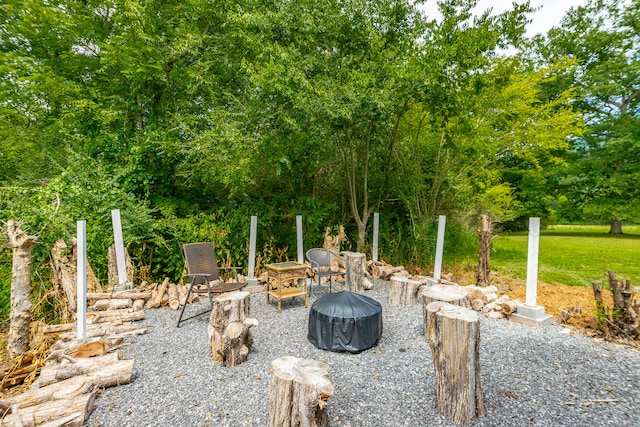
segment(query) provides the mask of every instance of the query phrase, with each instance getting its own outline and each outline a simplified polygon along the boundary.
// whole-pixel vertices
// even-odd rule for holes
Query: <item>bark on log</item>
[[[109,322],[122,324],[124,322],[130,322],[144,319],[144,311],[135,311],[131,308],[128,309],[110,310],[99,312],[91,312],[86,315],[87,322],[92,324]]]
[[[258,324],[257,319],[249,318],[250,300],[250,293],[245,291],[238,291],[221,294],[215,299],[208,328],[208,334],[213,360],[220,362],[223,366],[232,367],[242,363],[246,360],[250,348],[253,343],[253,338],[250,328]]]
[[[380,279],[385,280],[389,280],[391,276],[396,275],[408,276],[410,274],[406,270],[404,266],[377,265],[373,265],[373,276]]]
[[[423,286],[419,294],[422,298],[423,306],[424,334],[428,339],[428,320],[427,322],[428,312],[427,307],[430,303],[440,301],[445,302],[463,307],[469,307],[469,301],[467,291],[462,287],[455,285],[444,285],[438,284],[431,286]]]
[[[480,286],[485,286],[489,283],[490,263],[491,242],[492,236],[492,227],[490,217],[484,214],[480,216],[480,228],[478,231],[479,249],[477,253],[478,257],[478,265],[476,271],[476,283]]]
[[[7,342],[7,349],[11,357],[21,354],[29,349],[29,341],[32,306],[30,297],[31,287],[30,268],[32,247],[38,236],[29,236],[21,229],[22,223],[18,221],[8,220],[6,229],[4,233],[8,246],[12,248],[12,272],[10,306],[10,324]]]
[[[133,311],[142,311],[144,307],[146,300],[142,299],[135,299],[132,306]]]
[[[170,283],[168,287],[168,304],[171,310],[176,310],[180,307],[179,300],[177,285],[173,283]]]
[[[40,388],[53,383],[80,375],[88,374],[104,368],[106,366],[117,363],[120,359],[118,352],[113,352],[105,355],[88,358],[71,358],[73,362],[68,359],[62,359],[60,363],[50,364],[41,368],[38,381]]]
[[[95,397],[95,392],[90,392],[85,394],[75,396],[71,398],[57,399],[31,406],[25,407],[21,406],[19,410],[20,420],[18,423],[11,417],[6,417],[2,420],[3,426],[20,426],[29,427],[42,426],[54,421],[53,425],[62,426],[60,425],[82,427],[94,407]],[[65,419],[64,425],[59,422],[59,419]]]
[[[162,284],[157,288],[157,292],[150,302],[149,306],[147,307],[152,308],[156,308],[160,307],[161,304],[169,284],[169,277],[165,278]]]
[[[134,302],[130,299],[102,299],[100,300],[96,300],[93,306],[91,307],[93,311],[97,311],[114,310],[132,308]]]
[[[182,286],[178,286],[179,303],[181,307],[187,303],[187,297],[188,291],[187,286],[180,285]]]
[[[416,304],[418,300],[418,292],[421,286],[419,282],[400,276],[397,277],[392,277],[390,281],[389,292],[389,298],[388,303],[392,306],[412,306]]]
[[[102,337],[116,338],[134,336],[145,334],[147,333],[147,329],[138,327],[131,324],[122,325],[98,324],[93,325],[87,325],[86,338],[88,339]],[[77,334],[75,331],[71,331],[60,334],[58,338],[63,341],[72,341],[77,339]]]
[[[116,255],[115,244],[112,244],[108,249],[108,281],[109,285],[119,285],[119,279],[117,267],[117,262]],[[134,265],[131,260],[126,247],[124,247],[125,258],[126,278],[126,282],[133,283],[134,269]]]
[[[522,304],[522,303],[519,299],[515,299],[513,300],[509,300],[503,303],[502,304],[502,309],[505,314],[509,315],[516,312],[518,306]]]
[[[347,251],[341,252],[345,258],[350,270],[351,286],[351,291],[359,293],[366,289],[372,289],[373,284],[369,278],[366,266],[366,255],[362,253]]]
[[[124,291],[120,292],[95,292],[87,293],[86,297],[88,301],[98,300],[105,299],[133,299],[131,300],[142,299],[147,300],[151,298],[151,292],[141,292],[137,291],[133,292]]]
[[[480,325],[477,313],[472,310],[442,302],[433,302],[427,306],[428,318],[428,338],[433,357],[436,381],[436,392],[439,411],[448,419],[459,424],[466,424],[478,417],[483,417],[485,412],[482,392],[479,359],[480,335]]]
[[[278,427],[298,426],[303,427],[322,427],[328,425],[328,416],[325,408],[329,397],[333,394],[334,388],[329,377],[329,368],[327,364],[322,362],[288,356],[277,359],[272,362],[272,374],[270,386],[269,408],[269,427]]]

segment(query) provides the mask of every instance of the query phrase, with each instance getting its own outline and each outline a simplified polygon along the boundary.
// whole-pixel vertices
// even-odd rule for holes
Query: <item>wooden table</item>
[[[278,313],[281,313],[281,302],[283,299],[294,298],[298,296],[305,296],[305,307],[308,307],[308,295],[305,286],[302,286],[302,289],[297,287],[297,283],[299,279],[303,279],[306,285],[306,272],[307,266],[297,262],[289,261],[271,264],[266,265],[268,274],[267,281],[267,302],[270,302],[269,296],[275,297],[278,302]],[[287,282],[292,282],[287,286]]]

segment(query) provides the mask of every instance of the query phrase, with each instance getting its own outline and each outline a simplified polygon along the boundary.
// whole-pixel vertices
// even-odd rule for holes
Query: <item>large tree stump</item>
[[[243,363],[246,359],[250,348],[253,343],[253,339],[250,328],[258,324],[257,319],[249,318],[250,302],[250,293],[245,291],[238,291],[221,294],[215,299],[209,322],[208,331],[213,360],[220,362],[224,366],[231,367]]]
[[[32,305],[30,297],[31,287],[30,268],[32,247],[38,236],[29,236],[21,229],[22,223],[14,220],[8,220],[6,229],[4,233],[8,246],[12,248],[13,253],[12,260],[12,274],[10,304],[10,323],[7,346],[10,356],[14,357],[29,350],[29,342]]]
[[[362,253],[347,251],[342,252],[348,266],[349,266],[351,282],[351,291],[359,293],[366,289],[371,289],[373,285],[368,276],[369,276],[366,265],[366,255]]]
[[[412,306],[416,304],[418,300],[418,292],[421,286],[420,282],[401,276],[395,276],[390,279],[389,296],[389,305],[394,306]]]
[[[463,307],[469,307],[469,300],[467,291],[465,288],[455,285],[439,285],[427,286],[423,286],[421,289],[420,294],[422,298],[423,306],[424,328],[424,334],[428,339],[428,312],[427,308],[428,304],[438,301],[445,302]]]
[[[466,424],[478,417],[483,417],[485,412],[482,393],[479,360],[480,328],[478,314],[473,310],[442,302],[434,302],[427,305],[428,317],[428,338],[433,357],[435,372],[436,391],[439,411],[448,419],[459,424]]]
[[[269,427],[287,427],[291,426],[312,427],[328,426],[328,417],[325,407],[328,399],[333,393],[333,386],[329,377],[329,368],[327,364],[322,362],[288,356],[277,359],[272,362],[272,374],[270,386],[269,408]]]
[[[477,251],[478,259],[478,264],[476,272],[476,283],[480,286],[485,286],[489,283],[490,265],[490,257],[492,237],[492,224],[489,216],[485,214],[480,216],[480,229],[478,230],[479,250]]]

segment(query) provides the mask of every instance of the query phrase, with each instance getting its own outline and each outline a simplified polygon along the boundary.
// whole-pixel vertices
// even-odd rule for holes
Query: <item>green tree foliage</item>
[[[564,84],[576,87],[588,128],[582,139],[576,142],[570,159],[571,165],[559,179],[561,186],[575,209],[579,209],[587,219],[610,221],[614,223],[625,220],[638,220],[640,208],[640,149],[640,34],[637,29],[640,18],[640,2],[636,0],[625,1],[615,0],[592,0],[585,6],[572,9],[564,18],[561,26],[550,31],[540,50],[545,59],[552,61],[565,57],[574,58],[579,64],[575,72],[564,77]]]

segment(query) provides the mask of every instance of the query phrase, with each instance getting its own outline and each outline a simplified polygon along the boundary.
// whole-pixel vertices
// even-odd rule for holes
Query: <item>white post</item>
[[[375,212],[377,213],[374,213],[373,224],[373,238],[372,259],[374,261],[378,261],[378,249],[379,227],[379,213]]]
[[[77,222],[77,249],[78,249],[77,264],[77,340],[86,341],[86,278],[87,274],[86,263],[86,220],[81,220]]]
[[[303,263],[304,261],[303,237],[302,224],[302,215],[296,215],[297,235],[297,259],[298,263]]]
[[[526,299],[525,304],[528,306],[536,306],[537,288],[538,264],[539,248],[540,226],[540,217],[530,217],[529,222],[528,249],[527,271],[526,286]]]
[[[438,226],[436,248],[435,264],[434,269],[434,279],[439,281],[441,277],[441,271],[443,254],[444,240],[446,221],[446,215],[439,215]]]
[[[257,216],[251,216],[250,229],[249,255],[248,268],[248,278],[255,278],[255,263],[256,245],[257,223]]]
[[[112,217],[112,224],[114,236],[114,241],[115,247],[118,278],[118,282],[120,286],[126,285],[127,280],[125,255],[120,212],[117,208],[111,211]]]

